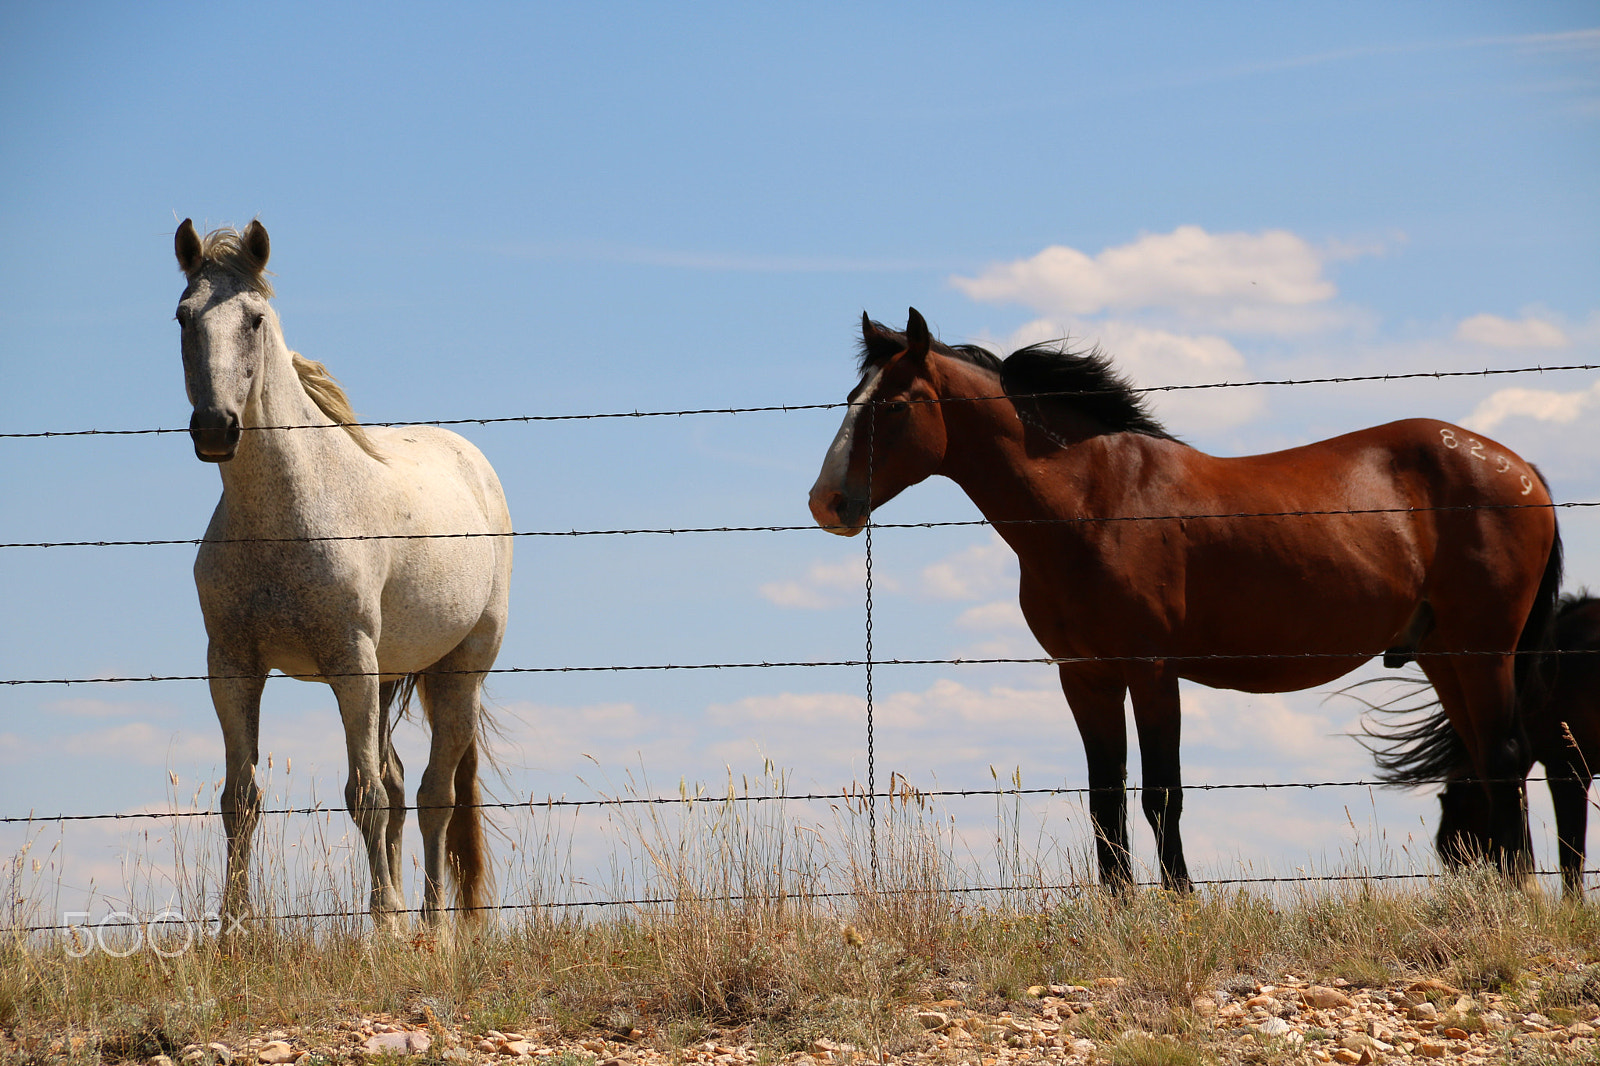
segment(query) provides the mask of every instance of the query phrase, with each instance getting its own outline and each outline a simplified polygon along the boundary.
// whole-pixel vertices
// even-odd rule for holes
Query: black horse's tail
[[[1367,718],[1358,739],[1373,755],[1379,781],[1386,786],[1407,787],[1436,784],[1471,776],[1471,758],[1465,743],[1436,699],[1415,703],[1409,691],[1380,705],[1364,700],[1371,711],[1404,718],[1389,725]],[[1549,654],[1555,647],[1555,624],[1558,613],[1563,567],[1563,546],[1557,526],[1536,597],[1518,642],[1514,674],[1518,730],[1528,718],[1541,712],[1549,696],[1558,656]],[[1428,684],[1423,678],[1397,677],[1381,679],[1424,689]]]

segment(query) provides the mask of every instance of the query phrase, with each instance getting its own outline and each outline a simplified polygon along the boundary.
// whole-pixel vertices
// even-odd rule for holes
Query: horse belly
[[[1299,691],[1332,683],[1371,660],[1373,656],[1329,656],[1324,658],[1308,659],[1241,659],[1229,664],[1197,664],[1179,669],[1180,677],[1208,687],[1263,694]]]
[[[433,665],[464,641],[496,605],[496,560],[490,540],[412,541],[403,566],[391,572],[382,594],[378,656],[380,669],[386,674],[412,673]]]
[[[1331,683],[1397,644],[1422,599],[1420,574],[1375,574],[1354,562],[1343,568],[1329,567],[1318,581],[1301,572],[1278,588],[1247,589],[1252,582],[1241,581],[1235,596],[1221,596],[1202,602],[1191,593],[1183,636],[1178,640],[1194,657],[1180,666],[1180,675],[1206,686],[1261,693],[1295,691]]]
[[[503,627],[510,572],[509,519],[497,479],[480,453],[464,439],[435,427],[406,427],[394,430],[385,443],[395,450],[389,469],[395,478],[388,504],[399,529],[410,535],[392,540],[381,600],[380,667],[386,674],[411,673],[428,668],[457,647],[487,618]]]

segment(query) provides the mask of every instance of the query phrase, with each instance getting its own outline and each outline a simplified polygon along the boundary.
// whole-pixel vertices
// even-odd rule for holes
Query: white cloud
[[[875,702],[875,718],[883,727],[922,730],[981,725],[987,732],[1051,726],[1059,723],[1066,711],[1060,692],[1052,687],[1024,689],[999,684],[980,690],[949,679],[940,679],[922,691],[901,691],[880,695]],[[736,727],[753,722],[772,723],[816,737],[838,735],[826,728],[862,722],[865,706],[862,695],[846,693],[784,693],[775,695],[747,697],[730,704],[715,704],[708,708],[708,719],[721,726]]]
[[[1004,630],[1027,630],[1027,625],[1017,600],[1013,598],[986,603],[966,610],[956,619],[955,625],[959,628],[983,631]]]
[[[198,762],[222,762],[222,741],[219,735],[190,733],[167,728],[160,728],[145,722],[133,722],[103,730],[67,737],[60,745],[60,750],[69,755],[84,757],[116,756],[120,760],[148,766],[189,765]]]
[[[683,737],[674,735],[673,723],[630,702],[609,702],[570,706],[562,706],[516,701],[499,708],[499,734],[493,745],[496,756],[514,780],[526,781],[527,772],[569,780],[574,770],[591,759],[606,767],[631,765],[642,751],[650,753],[652,765],[684,765]]]
[[[13,732],[0,733],[0,765],[9,764],[19,765],[31,763],[43,754],[44,748],[37,742]]]
[[[71,716],[95,718],[123,717],[137,713],[150,713],[151,709],[146,705],[131,703],[121,703],[107,700],[83,697],[53,701],[47,705],[50,710]]]
[[[759,585],[759,593],[770,602],[780,607],[820,610],[859,604],[864,594],[865,564],[862,557],[853,557],[837,562],[813,562],[802,579],[771,582]],[[882,591],[897,591],[897,583],[886,575],[874,574],[874,585]]]
[[[858,694],[823,692],[819,693],[783,693],[771,696],[755,696],[743,698],[731,704],[715,704],[708,708],[708,714],[712,721],[726,725],[758,721],[790,723],[804,728],[850,721],[861,717],[864,712],[863,697]]]
[[[1336,732],[1334,722],[1324,714],[1293,708],[1283,695],[1252,695],[1186,685],[1182,694],[1184,743],[1227,751],[1246,751],[1254,757],[1278,757],[1301,769],[1327,756],[1331,735]]]
[[[1512,320],[1485,313],[1472,316],[1459,323],[1455,331],[1455,339],[1489,347],[1523,349],[1557,349],[1567,347],[1570,343],[1569,338],[1559,327],[1547,321],[1529,316],[1518,320]]]
[[[1288,230],[1213,234],[1195,225],[1184,225],[1167,234],[1147,234],[1132,243],[1105,249],[1093,256],[1063,245],[1051,246],[1029,258],[993,265],[976,277],[951,277],[951,283],[971,299],[992,303],[1020,303],[1046,315],[1082,315],[1150,309],[1168,311],[1230,328],[1286,332],[1326,323],[1325,312],[1309,316],[1304,312],[1335,297],[1336,288],[1322,273],[1324,260],[1333,257]]]
[[[1588,388],[1572,392],[1564,392],[1515,387],[1498,390],[1480,403],[1461,423],[1464,427],[1483,433],[1490,433],[1507,420],[1514,417],[1523,417],[1549,423],[1568,424],[1575,422],[1586,412],[1600,406],[1600,381]]]
[[[1016,586],[1018,567],[1015,554],[998,534],[992,531],[987,542],[967,548],[939,562],[927,566],[922,572],[922,591],[927,595],[940,599],[973,600]]]

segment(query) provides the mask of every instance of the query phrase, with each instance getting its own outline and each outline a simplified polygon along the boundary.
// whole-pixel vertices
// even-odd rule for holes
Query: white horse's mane
[[[358,446],[373,458],[381,462],[387,462],[385,455],[379,450],[361,425],[344,390],[323,364],[309,359],[291,350],[292,361],[302,387],[323,414],[346,430]]]

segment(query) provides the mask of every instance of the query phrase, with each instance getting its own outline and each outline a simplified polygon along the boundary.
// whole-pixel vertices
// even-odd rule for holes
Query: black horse
[[[1557,653],[1547,658],[1543,698],[1529,700],[1522,711],[1529,769],[1535,761],[1545,768],[1554,808],[1564,891],[1569,897],[1581,897],[1587,826],[1588,788],[1600,765],[1600,598],[1583,593],[1563,596],[1555,616],[1551,641]],[[1409,786],[1445,781],[1436,846],[1441,860],[1450,869],[1481,860],[1490,852],[1490,812],[1487,794],[1474,778],[1465,745],[1436,706],[1424,718],[1396,727],[1368,724],[1367,735],[1386,784]]]

